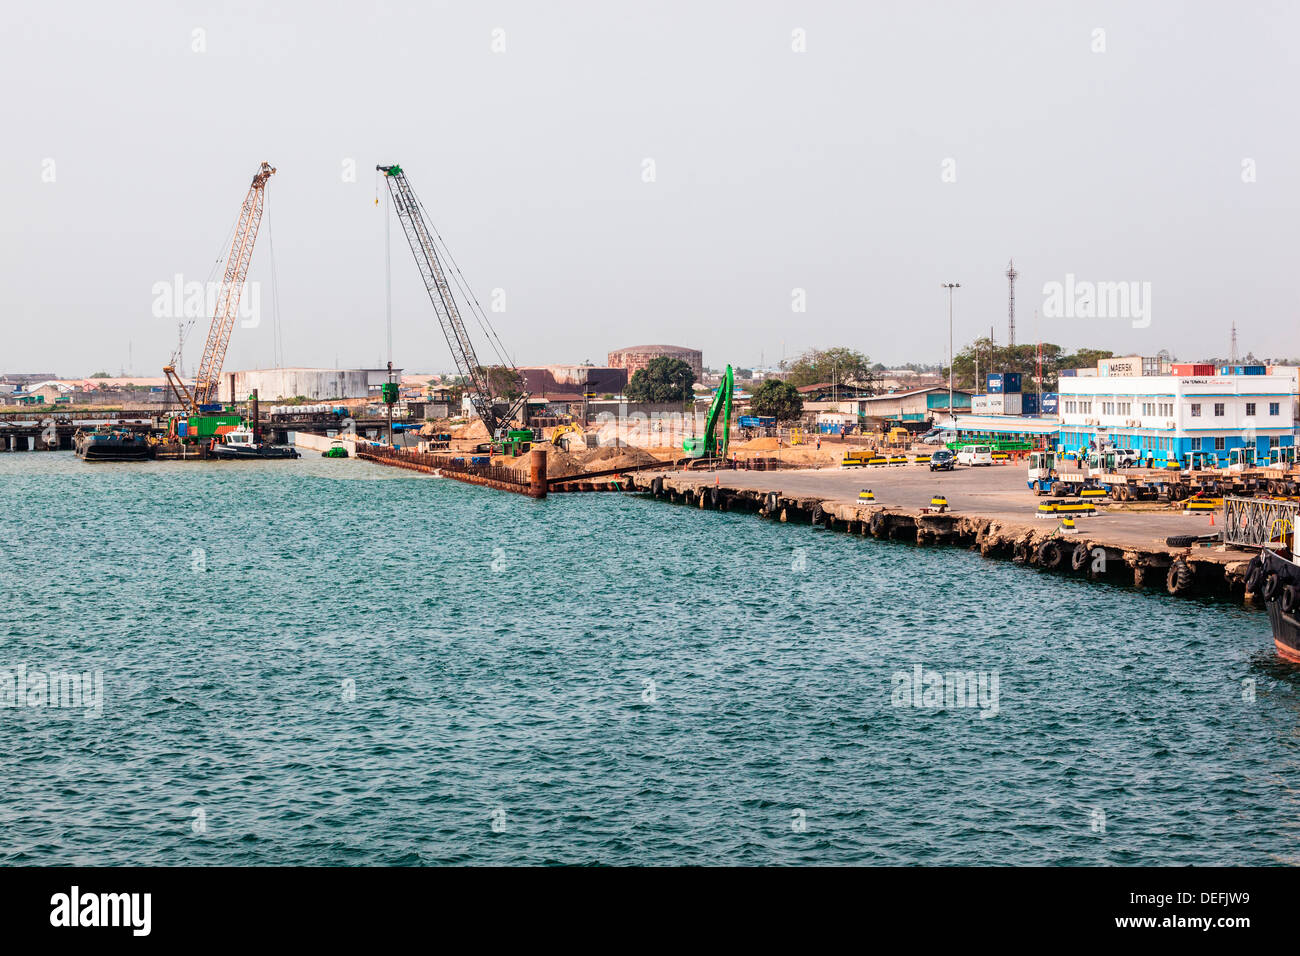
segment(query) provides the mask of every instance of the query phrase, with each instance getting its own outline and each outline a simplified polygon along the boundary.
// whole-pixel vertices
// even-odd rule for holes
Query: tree
[[[846,347],[834,347],[826,350],[810,349],[791,361],[780,363],[786,381],[797,387],[822,383],[845,384],[855,384],[869,387],[876,378],[872,370],[869,356]]]
[[[686,402],[694,399],[693,387],[695,380],[694,371],[688,363],[676,358],[661,356],[651,360],[645,368],[636,370],[626,388],[626,395],[630,401],[655,403]]]
[[[498,400],[512,401],[523,394],[524,384],[524,379],[521,373],[514,369],[499,365],[484,367],[479,367],[478,372],[486,375],[492,391]]]
[[[766,379],[754,393],[750,405],[750,412],[756,416],[773,416],[780,422],[796,421],[802,414],[803,400],[795,386],[786,381],[774,379]]]
[[[992,343],[988,337],[982,337],[967,345],[957,354],[953,363],[954,383],[957,387],[983,392],[987,373],[1002,372],[1020,373],[1024,391],[1036,391],[1039,359],[1039,346],[1032,344],[1001,346]],[[1085,348],[1067,354],[1058,344],[1041,343],[1042,387],[1044,391],[1055,391],[1058,386],[1059,370],[1095,366],[1098,360],[1114,355],[1110,351]],[[975,377],[977,363],[981,381],[977,383]],[[945,366],[942,370],[943,377],[949,372]]]
[[[89,376],[89,378],[94,379],[103,379],[110,378],[110,375],[105,371],[99,371]]]

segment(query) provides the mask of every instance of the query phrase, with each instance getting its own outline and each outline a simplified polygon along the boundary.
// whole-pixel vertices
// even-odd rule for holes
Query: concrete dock
[[[725,470],[710,472],[662,471],[629,475],[634,489],[664,500],[717,510],[750,512],[772,520],[811,523],[850,533],[925,544],[942,544],[978,549],[984,555],[1065,572],[1162,589],[1181,595],[1213,595],[1244,599],[1244,570],[1254,552],[1224,548],[1221,544],[1174,547],[1165,544],[1169,536],[1214,534],[1223,524],[1216,512],[1185,513],[1166,504],[1096,502],[1097,515],[1077,518],[1075,534],[1062,533],[1058,519],[1037,516],[1038,506],[1046,500],[1027,489],[1025,466],[1021,463],[930,473],[925,465],[755,472]],[[941,512],[930,505],[934,495],[945,496],[949,505]],[[874,492],[874,501],[859,500],[862,488]]]

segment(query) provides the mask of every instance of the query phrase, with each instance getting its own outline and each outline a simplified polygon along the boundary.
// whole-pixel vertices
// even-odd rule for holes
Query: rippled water
[[[308,864],[557,863],[1293,864],[1298,858],[1297,672],[1276,660],[1263,613],[1078,582],[948,549],[929,550],[615,495],[556,495],[544,502],[355,462],[85,464],[64,453],[0,455],[4,550],[0,565],[0,669],[103,671],[103,713],[32,707],[0,709],[0,863]],[[997,672],[997,709],[894,706],[895,675],[915,668]]]

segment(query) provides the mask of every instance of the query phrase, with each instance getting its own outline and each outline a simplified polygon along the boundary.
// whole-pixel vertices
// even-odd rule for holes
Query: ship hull
[[[102,438],[84,437],[77,441],[75,448],[76,454],[85,461],[142,461],[148,459],[150,449],[147,441],[142,435],[137,438]]]
[[[1260,596],[1264,601],[1269,618],[1276,649],[1280,657],[1290,662],[1300,664],[1300,602],[1293,593],[1300,590],[1300,566],[1290,559],[1269,551],[1264,551],[1261,556],[1263,565],[1262,581],[1274,573],[1278,576],[1278,584],[1271,597]],[[1288,586],[1293,592],[1288,596]]]
[[[291,459],[300,457],[296,449],[288,446],[266,445],[255,447],[238,447],[218,444],[213,446],[210,453],[211,457],[226,460],[256,460]]]

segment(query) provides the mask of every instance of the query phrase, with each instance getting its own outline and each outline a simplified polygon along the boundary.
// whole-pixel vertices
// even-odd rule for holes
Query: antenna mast
[[[1008,345],[1013,348],[1016,344],[1015,325],[1015,295],[1014,291],[1015,281],[1018,276],[1012,258],[1009,262],[1009,269],[1005,273],[1009,281]]]

